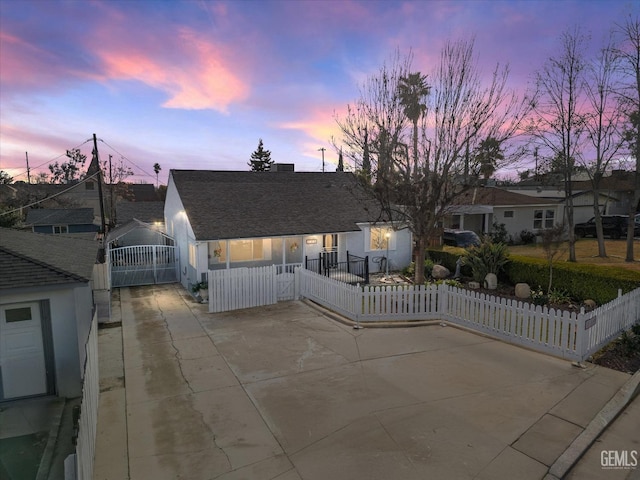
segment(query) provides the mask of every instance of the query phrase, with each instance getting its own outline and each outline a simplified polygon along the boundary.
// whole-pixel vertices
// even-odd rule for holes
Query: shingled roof
[[[0,228],[0,280],[0,288],[10,288],[84,282],[90,281],[97,256],[99,246],[97,242],[89,239],[47,235],[10,229]]]
[[[92,208],[71,208],[69,209],[32,209],[28,211],[25,223],[31,225],[80,225],[93,224],[94,214]]]
[[[380,209],[372,199],[366,197],[352,174],[344,172],[259,172],[171,170],[170,174],[179,194],[197,240],[210,240],[346,232],[359,230],[357,223],[381,221]]]
[[[546,199],[508,191],[500,188],[492,187],[476,187],[468,190],[457,196],[452,203],[455,205],[476,205],[499,206],[536,205],[547,205],[555,201]]]

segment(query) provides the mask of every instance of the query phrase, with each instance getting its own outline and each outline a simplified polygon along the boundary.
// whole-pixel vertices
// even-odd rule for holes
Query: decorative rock
[[[468,287],[471,289],[479,289],[480,287],[480,286],[479,282],[472,281],[468,283]]]
[[[450,275],[450,271],[445,267],[437,264],[433,266],[432,273],[432,277],[437,280],[441,279],[445,279],[449,277]]]
[[[589,310],[592,310],[596,308],[597,306],[596,302],[594,300],[590,299],[586,299],[583,303],[584,307]]]
[[[485,278],[484,284],[487,289],[493,290],[497,289],[497,278],[496,274],[492,273],[488,273]]]
[[[518,298],[526,299],[530,297],[531,295],[531,290],[530,286],[526,283],[517,283],[515,287],[515,296]]]

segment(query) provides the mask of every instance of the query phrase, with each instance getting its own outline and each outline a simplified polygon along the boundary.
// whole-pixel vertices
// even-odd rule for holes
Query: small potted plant
[[[200,301],[204,303],[208,302],[208,282],[203,281],[201,282],[197,282],[192,285],[191,289],[195,297]]]

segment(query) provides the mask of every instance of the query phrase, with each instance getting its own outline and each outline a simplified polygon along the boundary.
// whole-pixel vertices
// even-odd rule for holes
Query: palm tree
[[[158,190],[159,186],[159,182],[158,177],[160,170],[161,172],[161,165],[160,167],[159,163],[155,163],[153,167],[154,171],[156,175],[156,187]]]
[[[398,84],[398,91],[400,102],[403,107],[405,116],[413,123],[413,148],[414,174],[417,174],[418,158],[418,122],[421,117],[426,111],[426,103],[424,103],[424,99],[430,92],[431,87],[426,82],[427,77],[418,72],[400,78]]]

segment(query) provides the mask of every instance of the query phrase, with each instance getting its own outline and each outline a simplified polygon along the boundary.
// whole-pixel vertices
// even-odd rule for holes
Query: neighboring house
[[[82,374],[86,355],[85,346],[91,326],[94,310],[91,280],[99,246],[97,242],[79,237],[54,236],[0,228],[0,341],[0,401],[43,395],[56,395],[64,397],[79,397],[82,393]]]
[[[543,229],[552,227],[557,223],[562,223],[562,207],[557,201],[533,197],[495,187],[475,187],[456,197],[453,204],[447,208],[447,215],[444,222],[444,227],[468,230],[473,231],[480,235],[491,233],[493,223],[504,224],[508,233],[515,241],[519,241],[520,233],[525,230],[535,233]]]
[[[614,170],[608,175],[603,177],[600,183],[600,195],[598,203],[602,215],[627,215],[630,201],[633,197],[635,185],[635,172],[629,172],[621,170]],[[565,201],[564,184],[560,176],[548,176],[541,176],[540,180],[530,179],[506,188],[510,191],[540,198],[555,199],[559,201]],[[592,206],[590,210],[586,208],[579,208],[574,215],[574,222],[578,223],[586,221],[593,216],[593,193],[591,180],[574,180],[571,185],[574,196],[574,204],[580,207]],[[640,204],[635,209],[640,212]]]
[[[412,238],[408,229],[395,230],[381,219],[379,207],[363,194],[353,174],[342,172],[275,172],[170,170],[164,213],[167,234],[176,240],[180,253],[180,281],[186,287],[203,279],[208,270],[269,265],[292,266],[304,264],[306,258],[315,259],[324,254],[333,254],[338,262],[345,262],[348,254],[363,257],[368,256],[370,271],[376,271],[384,264],[379,261],[388,254],[390,268],[402,268],[411,262]]]
[[[99,231],[99,226],[94,223],[94,212],[92,208],[72,208],[68,209],[36,209],[28,210],[25,225],[31,227],[32,231],[36,233],[59,234],[82,233],[89,233]]]

